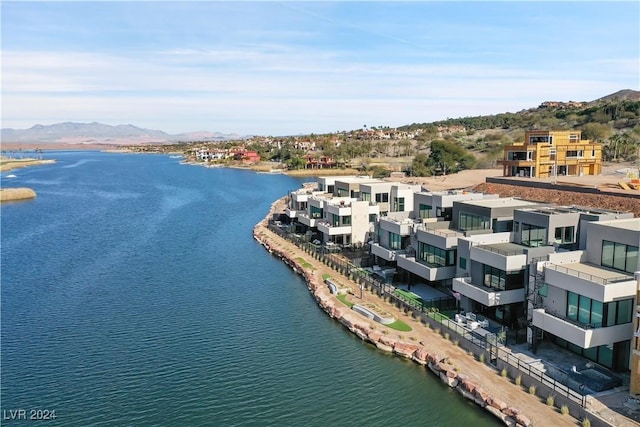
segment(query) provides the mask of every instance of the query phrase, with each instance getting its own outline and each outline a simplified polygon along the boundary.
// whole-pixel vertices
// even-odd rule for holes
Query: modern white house
[[[532,313],[533,341],[544,338],[609,368],[620,371],[630,368],[631,342],[634,332],[634,320],[640,263],[639,251],[640,243],[640,218],[625,218],[587,223],[585,250],[551,253],[543,266],[542,285],[535,288],[540,300],[539,307],[534,308]]]

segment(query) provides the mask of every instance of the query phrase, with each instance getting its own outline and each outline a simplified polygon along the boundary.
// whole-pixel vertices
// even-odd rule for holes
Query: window
[[[402,212],[404,211],[405,203],[405,198],[403,197],[395,197],[397,198],[393,198],[392,211],[397,212]]]
[[[313,206],[311,206],[311,218],[318,219],[323,217],[323,210],[324,209]]]
[[[332,226],[336,227],[340,225],[339,220],[339,216],[335,214],[332,214],[331,226]]]
[[[524,288],[524,270],[513,271],[511,272],[506,272],[489,265],[484,265],[484,279],[483,284],[488,287],[497,290],[511,290]]]
[[[456,249],[447,250],[441,249],[423,242],[418,242],[418,259],[423,262],[437,267],[454,266],[456,261],[457,251]]]
[[[534,136],[529,136],[529,143],[535,144],[538,143],[546,143],[551,142],[550,140],[550,136],[548,135],[538,135]]]
[[[601,265],[629,273],[633,273],[636,269],[638,265],[638,247],[610,241],[603,240],[602,244]]]
[[[575,242],[574,231],[575,230],[574,226],[569,226],[567,227],[559,227],[555,228],[555,234],[554,241],[557,243],[571,243]]]
[[[459,260],[459,267],[462,269],[466,269],[466,258],[462,257],[460,257]]]
[[[522,223],[521,240],[521,244],[526,246],[533,247],[545,246],[547,243],[547,228],[524,223]]]
[[[570,134],[569,137],[569,141],[572,142],[578,142],[579,140],[580,139],[578,134]]]
[[[345,225],[351,225],[351,216],[343,216],[342,219],[342,224]]]
[[[569,158],[580,158],[584,157],[584,151],[582,150],[568,150],[566,153],[566,157]]]
[[[465,212],[460,212],[459,217],[459,223],[458,228],[462,231],[467,231],[483,229],[490,229],[490,218],[482,216],[470,214]]]
[[[595,328],[605,327],[629,323],[633,321],[633,298],[605,303],[577,294],[573,292],[567,291],[567,300],[566,317],[583,325]]]
[[[371,223],[375,223],[377,220],[377,215],[375,214],[369,214],[369,222]]]
[[[423,204],[419,204],[419,210],[418,215],[419,213],[419,218],[432,218],[433,216],[433,211],[432,206]]]
[[[402,240],[401,236],[395,233],[391,232],[389,232],[389,248],[393,250],[398,250],[402,249],[401,244],[402,246]]]
[[[342,197],[346,197],[350,195],[348,188],[347,189],[341,188],[337,188],[337,196]]]
[[[548,284],[546,283],[544,283],[538,290],[537,292],[539,296],[546,297],[548,296]]]
[[[388,203],[389,199],[389,194],[387,193],[377,193],[375,196],[375,201],[378,203]]]
[[[361,200],[364,201],[371,201],[371,194],[367,192],[361,192]]]

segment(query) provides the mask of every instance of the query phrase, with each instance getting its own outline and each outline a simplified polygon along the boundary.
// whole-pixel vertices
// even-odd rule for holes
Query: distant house
[[[260,162],[260,157],[258,153],[254,151],[248,150],[243,150],[241,151],[237,151],[234,155],[234,160],[238,160],[241,161],[246,164],[250,164]]]
[[[503,166],[503,176],[519,176],[541,178],[547,178],[557,176],[567,176],[600,175],[602,168],[602,145],[588,140],[581,140],[581,131],[530,131],[525,133],[525,142],[513,144],[504,146],[504,156],[500,162]]]
[[[315,169],[334,168],[337,166],[337,162],[330,156],[325,156],[305,155],[305,169]]]

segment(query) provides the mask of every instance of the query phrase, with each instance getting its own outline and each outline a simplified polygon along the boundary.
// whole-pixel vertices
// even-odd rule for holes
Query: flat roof
[[[594,224],[613,227],[627,230],[635,232],[640,232],[640,218],[628,218],[626,219],[615,219],[602,221],[594,222]]]
[[[456,202],[469,205],[492,208],[501,207],[508,207],[531,206],[542,205],[542,203],[515,198],[499,198],[495,199],[490,199],[468,200]]]
[[[585,278],[589,276],[593,276],[598,278],[610,280],[611,279],[619,279],[627,276],[631,281],[634,277],[629,273],[610,269],[592,264],[582,263],[556,264],[552,263],[553,266],[558,266],[561,270],[563,267],[571,270],[579,275],[579,277]]]

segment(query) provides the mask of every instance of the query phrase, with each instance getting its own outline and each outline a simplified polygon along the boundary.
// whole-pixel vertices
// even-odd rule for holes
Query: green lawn
[[[326,273],[322,275],[323,280],[325,280],[331,278],[331,275]]]
[[[313,267],[309,262],[305,261],[302,257],[299,257],[295,259],[301,264],[303,268],[309,268],[313,269]]]
[[[422,306],[424,302],[423,299],[412,294],[411,292],[400,289],[397,289],[394,291],[395,295],[399,296],[406,300],[413,302],[414,304],[418,306]]]
[[[346,300],[347,295],[345,294],[339,294],[341,295],[337,295],[337,297],[339,300],[350,308],[355,304],[350,302]]]
[[[412,331],[412,328],[401,320],[397,320],[391,324],[385,325],[395,330],[406,332]]]

